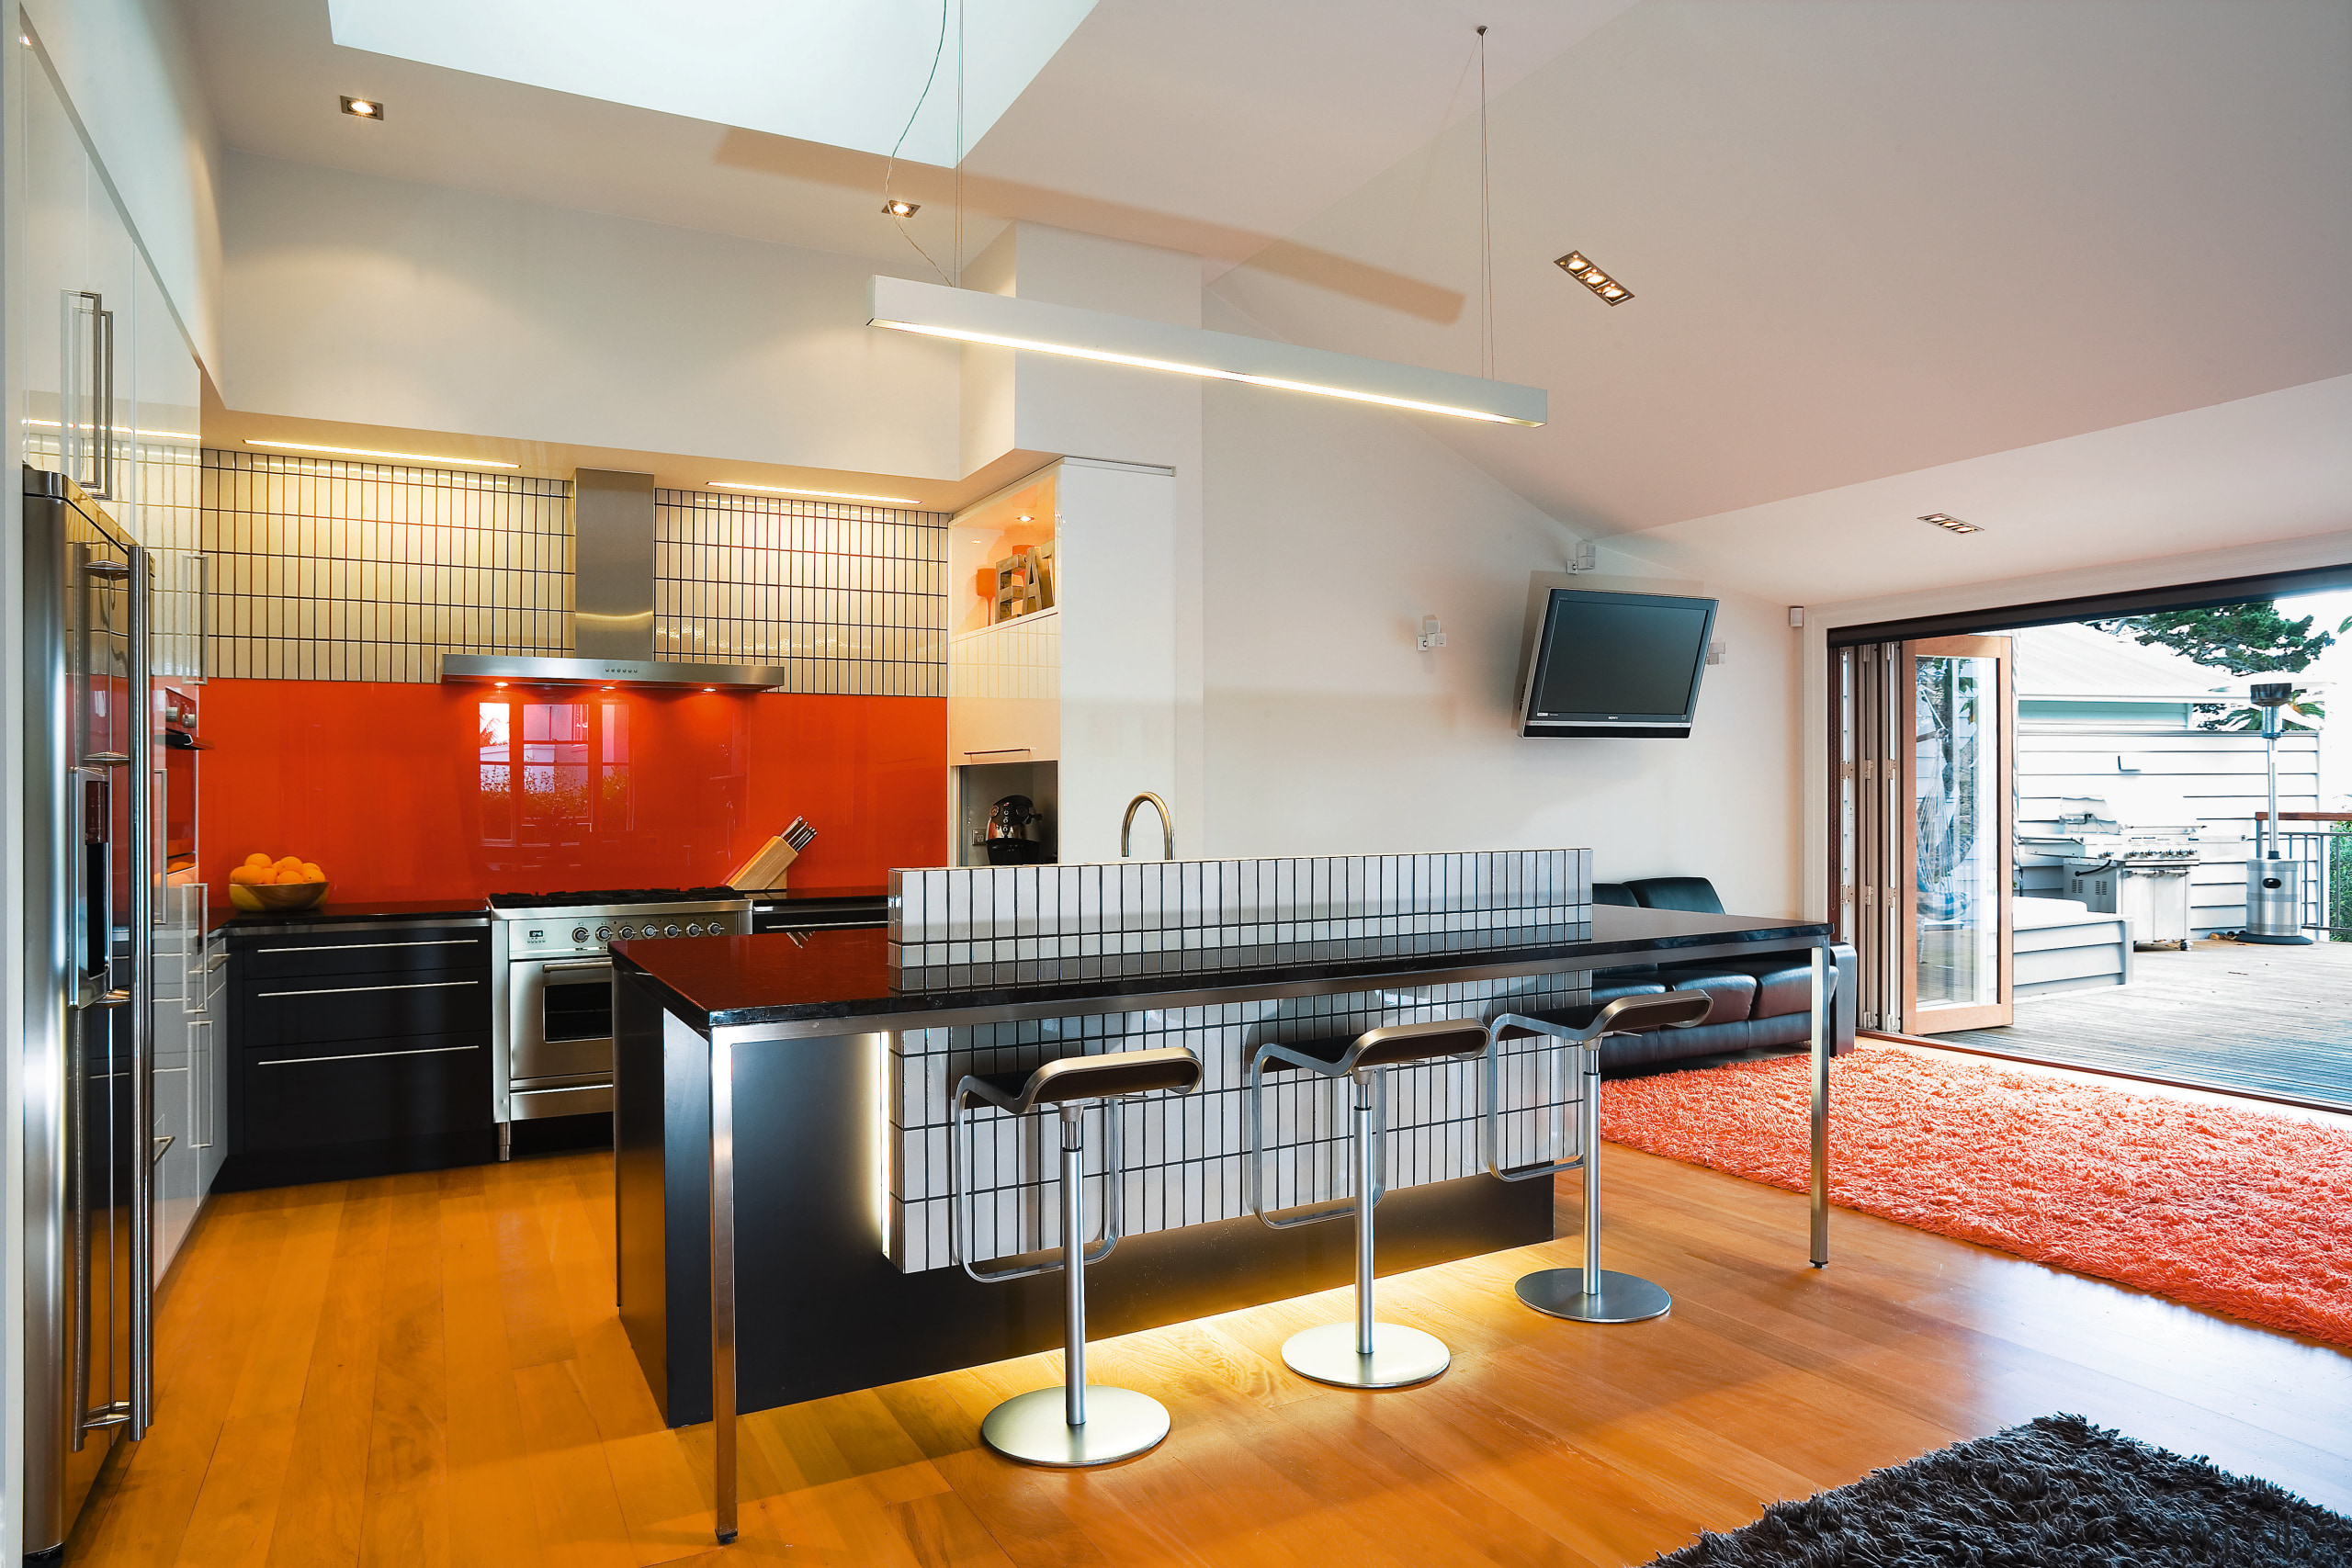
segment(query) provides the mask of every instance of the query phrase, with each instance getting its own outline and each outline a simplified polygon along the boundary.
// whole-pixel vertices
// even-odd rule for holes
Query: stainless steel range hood
[[[758,690],[779,686],[790,679],[787,668],[675,661],[654,658],[655,513],[653,478],[650,474],[580,469],[573,478],[575,657],[444,654],[440,671],[443,682],[492,681],[537,684],[672,686]]]

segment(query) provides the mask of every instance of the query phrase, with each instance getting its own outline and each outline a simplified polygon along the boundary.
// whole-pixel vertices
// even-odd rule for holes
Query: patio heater
[[[2266,742],[2268,809],[2256,840],[2256,858],[2248,863],[2246,890],[2247,923],[2239,941],[2275,945],[2310,945],[2313,939],[2302,931],[2301,863],[2285,857],[2280,849],[2276,745],[2282,728],[2281,708],[2290,701],[2294,690],[2289,682],[2253,684],[2249,700],[2261,710],[2261,730]]]

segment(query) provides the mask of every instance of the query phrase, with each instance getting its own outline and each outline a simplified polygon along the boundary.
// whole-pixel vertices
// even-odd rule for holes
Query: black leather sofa
[[[1633,1066],[1763,1047],[1804,1043],[1810,1037],[1810,963],[1803,951],[1689,964],[1640,964],[1594,972],[1591,980],[1591,1001],[1600,1005],[1623,996],[1691,989],[1706,991],[1715,1003],[1703,1021],[1689,1027],[1607,1039],[1602,1049],[1603,1067]],[[1700,877],[1661,877],[1592,886],[1595,903],[1712,913],[1726,912],[1709,880]]]

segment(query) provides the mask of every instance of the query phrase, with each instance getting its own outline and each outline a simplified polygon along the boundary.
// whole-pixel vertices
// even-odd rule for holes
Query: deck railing
[[[2281,811],[2277,839],[2281,854],[2301,863],[2303,908],[2301,924],[2304,930],[2327,932],[2332,940],[2352,942],[2352,812]],[[2267,819],[2267,812],[2256,813],[2257,825]],[[2290,823],[2309,824],[2303,827],[2287,827]]]

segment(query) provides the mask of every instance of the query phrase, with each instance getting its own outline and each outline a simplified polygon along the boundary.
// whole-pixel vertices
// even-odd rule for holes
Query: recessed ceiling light
[[[518,464],[484,459],[344,447],[255,438],[243,438],[244,445],[280,450],[341,456],[383,458],[424,465],[511,469],[519,468]]]
[[[354,117],[381,121],[385,117],[384,104],[378,100],[343,96],[340,99],[342,112]]]
[[[1608,303],[1613,305],[1622,303],[1633,297],[1630,291],[1610,277],[1580,253],[1573,251],[1556,259],[1555,264],[1585,285]]]
[[[1920,515],[1918,520],[1929,523],[1954,534],[1966,535],[1984,531],[1979,526],[1941,513]]]
[[[885,200],[881,209],[885,214],[902,219],[910,217],[920,210],[920,205],[901,199],[893,198]]]
[[[899,505],[914,505],[919,503],[910,498],[904,498],[848,492],[836,492],[814,490],[720,481],[706,481],[706,488],[838,500],[876,502]]]
[[[1020,514],[1016,517],[1016,521],[1023,523],[1027,523],[1035,520],[1034,515],[1030,514]]]

